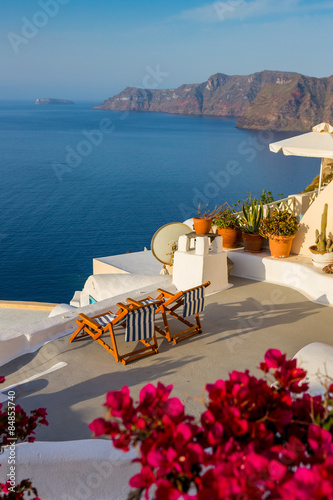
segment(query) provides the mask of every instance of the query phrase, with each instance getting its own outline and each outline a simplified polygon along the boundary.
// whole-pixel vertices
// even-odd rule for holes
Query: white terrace
[[[312,241],[312,231],[318,224],[324,203],[329,202],[331,210],[329,225],[333,228],[333,183],[330,184],[304,214],[301,220],[304,234],[295,244],[295,253],[283,261],[272,259],[265,250],[262,255],[248,255],[240,248],[227,252],[234,264],[228,281],[231,287],[206,297],[205,310],[202,317],[203,333],[176,345],[171,345],[162,337],[158,337],[159,353],[125,366],[115,362],[112,356],[93,341],[68,343],[69,334],[73,332],[78,312],[94,315],[114,307],[116,303],[129,297],[140,298],[159,287],[173,289],[172,277],[159,275],[161,265],[147,252],[95,259],[94,264],[94,275],[87,280],[87,287],[100,287],[99,301],[81,308],[59,304],[52,312],[52,316],[33,321],[29,317],[23,325],[22,304],[16,304],[21,310],[19,323],[0,331],[0,355],[1,375],[7,377],[3,389],[11,387],[15,390],[18,402],[28,411],[38,407],[47,407],[50,427],[37,429],[37,443],[18,445],[20,465],[17,470],[17,480],[31,476],[41,498],[45,500],[83,498],[109,499],[111,490],[113,500],[120,500],[126,497],[128,490],[127,484],[136,467],[130,464],[134,451],[130,456],[115,452],[108,440],[92,440],[88,425],[93,419],[103,415],[103,405],[106,392],[128,385],[135,400],[144,384],[160,382],[174,385],[173,395],[185,402],[188,411],[196,416],[200,415],[202,390],[205,384],[227,376],[230,371],[248,369],[255,375],[259,374],[257,368],[268,348],[277,348],[292,357],[305,346],[312,343],[310,352],[303,351],[298,355],[303,367],[310,370],[309,375],[312,392],[320,391],[317,369],[332,376],[332,349],[321,344],[331,344],[331,328],[333,315],[333,289],[333,275],[327,275],[312,265],[310,256],[306,255],[306,240]],[[295,211],[310,204],[312,195],[293,195],[282,203],[292,203]],[[0,468],[0,481],[5,479],[7,456],[3,455],[4,466]],[[2,303],[0,309],[8,313],[7,304]],[[7,397],[0,393],[2,402]],[[107,271],[115,273],[107,277]]]

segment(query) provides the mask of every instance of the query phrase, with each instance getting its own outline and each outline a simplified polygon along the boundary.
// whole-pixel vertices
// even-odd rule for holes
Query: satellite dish
[[[182,223],[170,223],[163,226],[156,231],[152,239],[151,244],[152,253],[157,260],[164,264],[172,265],[173,255],[177,249],[178,245],[178,240],[181,235],[185,235],[193,230],[187,225]]]

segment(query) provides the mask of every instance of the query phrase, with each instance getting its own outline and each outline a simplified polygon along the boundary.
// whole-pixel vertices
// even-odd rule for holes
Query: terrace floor
[[[125,366],[115,362],[113,356],[95,342],[86,339],[70,344],[67,336],[48,343],[36,352],[22,356],[1,367],[1,372],[6,378],[2,391],[12,385],[16,386],[16,402],[22,405],[26,411],[39,407],[47,407],[49,426],[36,429],[37,441],[64,441],[86,439],[92,437],[88,425],[92,420],[104,414],[103,404],[106,392],[119,389],[128,384],[135,400],[144,384],[160,382],[174,385],[173,395],[179,397],[186,405],[188,411],[198,416],[202,409],[201,399],[205,384],[228,376],[229,371],[249,369],[252,374],[260,374],[257,368],[267,349],[276,347],[291,357],[304,346],[312,342],[332,343],[333,308],[311,302],[296,290],[278,285],[231,276],[232,287],[207,297],[205,310],[202,319],[203,333],[176,345],[170,344],[162,337],[158,337],[160,353],[142,359]],[[0,393],[0,401],[6,397]]]
[[[4,332],[10,328],[10,329],[45,319],[48,317],[52,309],[57,304],[53,304],[45,308],[41,306],[40,307],[32,305],[34,303],[24,303],[0,301],[0,338],[2,332]]]

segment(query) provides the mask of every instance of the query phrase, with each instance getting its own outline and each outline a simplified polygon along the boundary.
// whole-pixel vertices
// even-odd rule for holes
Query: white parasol
[[[277,153],[282,150],[284,155],[292,155],[306,157],[322,158],[320,172],[319,187],[318,194],[320,191],[322,179],[323,159],[328,158],[333,159],[333,127],[327,123],[322,123],[313,127],[311,132],[292,137],[269,145],[270,151]]]

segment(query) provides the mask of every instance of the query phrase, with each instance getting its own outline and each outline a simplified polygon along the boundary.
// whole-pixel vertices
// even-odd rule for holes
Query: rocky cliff
[[[124,111],[140,111],[163,112],[193,115],[207,115],[229,117],[239,117],[236,126],[240,128],[303,131],[307,131],[314,125],[323,121],[333,122],[333,76],[326,78],[307,77],[296,73],[273,71],[262,71],[251,75],[243,76],[230,76],[220,73],[211,76],[207,81],[200,84],[187,84],[174,89],[159,90],[128,87],[117,95],[104,101],[97,109]]]
[[[239,120],[237,124],[240,128],[268,129],[290,131],[309,131],[313,125],[323,122],[333,123],[333,76],[326,78],[318,78],[308,77],[298,74],[296,74],[282,84],[269,84],[262,88],[243,115]]]
[[[333,179],[333,160],[325,158],[323,162],[322,179],[322,185],[329,184]],[[313,180],[310,185],[308,185],[306,189],[301,192],[307,192],[312,191],[319,188],[319,181],[320,175],[317,175]]]

